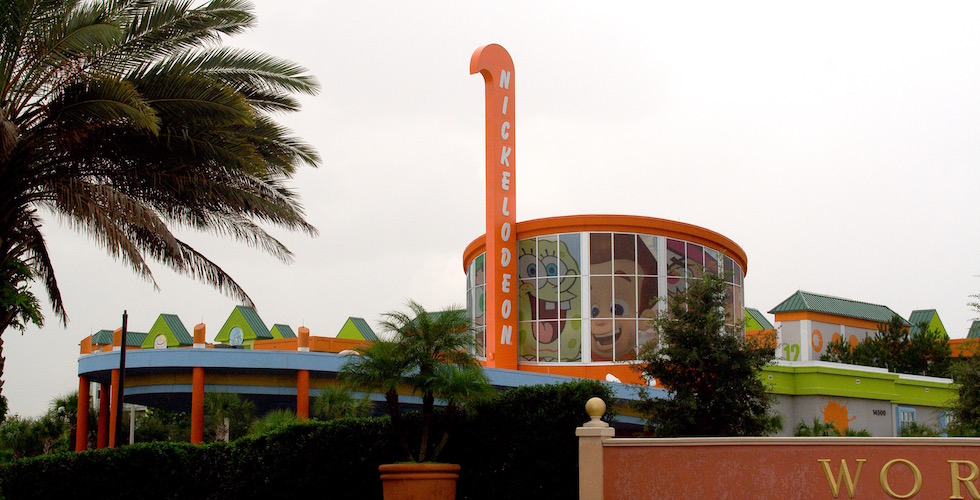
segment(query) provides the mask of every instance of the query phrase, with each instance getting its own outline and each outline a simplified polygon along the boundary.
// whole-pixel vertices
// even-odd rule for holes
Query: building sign
[[[517,369],[517,267],[515,170],[516,166],[515,139],[515,86],[513,61],[507,51],[499,45],[491,44],[476,49],[471,58],[470,67],[471,74],[481,73],[485,81],[486,124],[486,366],[513,369]]]
[[[801,499],[980,499],[980,440],[971,438],[746,438],[610,439],[603,442],[603,478],[605,498],[716,498]]]

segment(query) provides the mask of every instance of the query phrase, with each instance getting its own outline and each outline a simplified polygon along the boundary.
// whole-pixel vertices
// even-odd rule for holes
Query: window
[[[902,430],[916,423],[916,412],[915,408],[899,406],[896,412],[898,421],[897,422],[897,432],[900,436]]]

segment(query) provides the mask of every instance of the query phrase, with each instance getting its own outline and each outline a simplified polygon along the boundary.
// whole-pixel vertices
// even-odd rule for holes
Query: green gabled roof
[[[363,318],[353,317],[349,317],[340,331],[336,338],[358,340],[366,340],[374,342],[379,340],[377,336],[373,330]]]
[[[253,308],[244,306],[236,306],[213,341],[218,342],[228,342],[230,331],[234,326],[238,326],[242,328],[245,341],[253,341],[259,339],[273,339],[274,337]]]
[[[745,308],[746,316],[746,330],[754,330],[757,328],[750,328],[748,323],[753,322],[757,324],[759,330],[776,329],[763,314],[762,312],[754,308]]]
[[[106,330],[104,329],[92,335],[92,345],[108,345],[112,344],[114,330]],[[147,335],[147,333],[131,331],[127,331],[127,336],[126,340],[127,346],[141,346]]]
[[[288,325],[282,324],[275,324],[270,330],[270,334],[275,338],[296,338],[296,335],[293,331]]]
[[[768,312],[771,314],[787,312],[807,311],[816,312],[883,323],[889,322],[896,313],[886,306],[823,295],[802,291],[798,291]],[[901,321],[907,325],[906,320]]]
[[[148,335],[148,333],[131,331],[127,331],[126,342],[128,346],[141,346],[145,339]]]
[[[927,309],[923,310],[914,310],[910,315],[908,320],[911,325],[910,334],[918,334],[920,329],[918,325],[925,323],[928,331],[937,331],[948,337],[948,334],[938,314],[938,311],[934,309]]]
[[[193,339],[177,316],[173,314],[160,314],[146,337],[142,343],[142,348],[153,348],[156,337],[162,334],[167,338],[167,347],[188,346],[193,345]]]
[[[264,323],[253,308],[242,306],[235,307],[241,311],[245,319],[256,335],[256,339],[272,339],[273,337],[267,326]]]
[[[107,345],[112,344],[113,330],[109,330],[103,329],[92,335],[92,341],[93,345]],[[128,341],[128,335],[127,338]]]
[[[980,338],[980,320],[976,320],[972,322],[967,338]]]

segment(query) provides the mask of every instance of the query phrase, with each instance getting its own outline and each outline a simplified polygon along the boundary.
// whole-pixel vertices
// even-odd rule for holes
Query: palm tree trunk
[[[408,442],[406,433],[401,420],[401,415],[397,391],[394,388],[385,393],[386,404],[387,404],[392,427],[410,461],[414,460],[413,454]]]
[[[419,462],[425,461],[429,438],[430,431],[434,409],[434,395],[430,393],[425,393],[423,396],[423,405],[422,409],[423,419],[419,457]]]
[[[3,342],[2,335],[13,319],[14,315],[14,311],[11,307],[9,310],[0,311],[0,399],[4,398],[2,392],[3,386],[3,373],[5,361],[3,354]],[[0,414],[0,422],[4,421],[6,417],[6,413],[7,405],[0,404],[2,411]]]
[[[431,457],[433,461],[438,459],[448,440],[450,429],[455,424],[456,406],[451,401],[447,405],[445,413],[446,418],[444,424],[445,426],[442,437],[434,450]]]

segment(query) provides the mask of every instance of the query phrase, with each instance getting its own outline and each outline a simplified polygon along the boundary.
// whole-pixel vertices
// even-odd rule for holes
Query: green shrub
[[[176,442],[140,443],[119,448],[18,459],[0,467],[0,489],[9,499],[90,498],[97,494],[102,499],[258,499],[307,497],[312,490],[327,498],[382,498],[378,465],[404,460],[404,452],[395,441],[388,417],[299,422],[258,436],[247,436],[232,442],[198,445]],[[589,419],[583,407],[588,399],[597,395],[611,403],[611,392],[606,385],[591,380],[557,385],[526,387],[510,390],[477,407],[477,413],[451,427],[451,437],[443,458],[462,465],[457,499],[506,498],[576,498],[578,485],[576,428]],[[405,415],[407,426],[422,426],[419,413]],[[445,428],[437,421],[435,431]]]
[[[505,392],[493,400],[477,407],[475,416],[468,420],[466,427],[449,441],[454,444],[444,457],[445,461],[459,463],[462,468],[458,489],[458,499],[520,498],[578,498],[578,441],[574,430],[590,419],[584,405],[592,397],[601,396],[612,409],[611,389],[598,381],[584,380],[557,385],[520,387]]]

